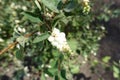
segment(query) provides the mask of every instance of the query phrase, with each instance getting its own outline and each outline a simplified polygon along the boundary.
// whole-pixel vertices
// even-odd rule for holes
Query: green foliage
[[[74,39],[70,39],[68,42],[69,46],[70,44],[71,49],[75,51],[77,48],[77,46],[75,46],[79,43]]]
[[[33,42],[33,43],[37,43],[46,39],[50,36],[49,33],[44,33],[34,39]]]
[[[28,38],[23,36],[21,36],[17,38],[17,42],[18,41],[20,45],[24,47],[26,42],[28,42]]]
[[[103,62],[108,63],[111,58],[110,56],[105,56],[102,60]]]
[[[23,55],[22,50],[17,50],[15,54],[16,58],[20,60],[23,60],[24,56],[24,53]]]
[[[113,76],[118,79],[120,79],[120,62],[118,63],[114,62],[113,69]]]
[[[34,14],[27,12],[23,12],[22,15],[23,13],[24,17],[32,22],[36,22],[37,23],[42,22],[39,18],[34,16]]]
[[[45,75],[43,72],[40,79],[42,80],[46,80]]]
[[[58,13],[59,11],[57,8],[57,6],[60,1],[61,0],[50,0],[52,1],[48,0],[41,0],[42,3],[48,8],[54,12]]]
[[[5,57],[6,60],[3,62],[10,64],[7,62],[11,61],[15,64],[15,68],[17,68],[13,71],[15,72],[14,76],[12,78],[15,80],[20,80],[24,77],[29,74],[31,74],[30,76],[31,80],[37,80],[35,75],[35,78],[34,75],[35,74],[37,75],[39,79],[44,80],[51,78],[54,80],[70,80],[72,79],[72,75],[76,73],[79,73],[79,69],[82,63],[79,63],[79,61],[78,57],[81,56],[86,59],[87,58],[92,54],[96,55],[99,45],[98,46],[98,41],[104,36],[104,32],[105,32],[102,26],[102,25],[96,23],[94,26],[93,22],[95,21],[95,13],[89,10],[92,8],[91,3],[86,4],[88,5],[83,5],[83,1],[75,0],[19,0],[4,0],[2,1],[0,0],[0,11],[1,9],[0,16],[0,48],[2,51],[3,47],[5,47],[11,43],[17,42],[17,44],[13,45],[3,54],[2,54],[0,58]],[[50,36],[59,38],[58,37],[59,36],[53,33],[52,34],[52,29],[56,28],[60,30],[61,34],[64,32],[65,33],[66,43],[64,47],[61,48],[64,49],[71,49],[67,52],[63,52],[59,50],[58,51],[58,46],[62,47],[58,43],[57,47],[52,44],[48,39]],[[103,20],[108,21],[111,15],[107,16],[106,17],[106,12],[105,14],[101,14],[96,18],[99,20]],[[118,77],[117,67],[113,66],[114,74],[115,77]],[[110,57],[105,57],[104,59],[103,57],[103,62],[107,63],[110,59]],[[116,10],[115,9],[114,14],[118,14],[120,10]],[[62,41],[63,40],[62,36],[58,41]],[[98,63],[93,61],[93,65],[95,65]],[[25,67],[28,67],[28,71],[25,70]],[[54,39],[52,40],[57,42],[57,41],[58,40]],[[55,32],[58,34],[59,30]],[[66,48],[66,46],[67,42],[68,44]],[[1,62],[0,64],[3,66]],[[45,76],[47,75],[48,77]]]

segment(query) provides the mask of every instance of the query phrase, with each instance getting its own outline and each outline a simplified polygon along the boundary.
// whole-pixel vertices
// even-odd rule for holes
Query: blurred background
[[[67,27],[61,29],[66,32],[68,38],[71,38],[71,35],[69,35],[70,32],[75,35],[75,31],[77,34],[75,37],[78,35],[80,39],[75,38],[76,40],[81,41],[79,45],[78,50],[76,47],[76,52],[81,55],[76,59],[78,63],[75,64],[80,64],[79,73],[74,73],[73,75],[73,79],[76,80],[120,80],[120,30],[120,0],[90,0],[91,6],[91,12],[88,16],[83,19],[75,19],[76,23],[72,24],[72,23],[66,25],[71,25],[76,27],[72,28],[74,29]],[[27,22],[25,18],[23,18],[22,12],[28,12],[28,11],[36,13],[40,13],[35,5],[34,0],[0,0],[0,51],[4,48],[11,43],[15,41],[15,38],[19,36],[15,33],[25,34],[25,33],[33,31],[33,29],[37,29],[35,28],[41,24],[37,24],[33,22],[28,21]],[[32,57],[34,59],[33,55],[29,57],[28,58],[28,53],[27,56],[23,55],[16,55],[14,51],[15,50],[16,52],[16,49],[20,47],[18,45],[17,48],[8,51],[0,56],[0,80],[40,80],[38,73],[37,75],[37,70],[36,66],[38,66],[37,61],[32,61]],[[29,46],[29,47],[30,48],[25,51],[31,53],[35,51],[31,51],[32,47],[33,46]],[[77,15],[77,11],[76,9],[76,14],[71,12],[70,14],[65,13],[66,17],[67,16],[72,14]],[[81,62],[85,59],[83,57],[84,55],[88,57],[86,62]],[[82,24],[77,24],[78,21],[78,23],[85,19],[87,21],[85,22],[82,22]],[[25,56],[24,59],[20,60],[21,56]],[[84,26],[80,28],[79,28],[75,26],[80,26]],[[89,23],[89,26],[85,26],[88,25],[86,22],[90,22]],[[89,36],[92,32],[93,36]],[[85,32],[84,30],[85,29],[89,32]],[[87,53],[94,53],[92,54],[85,54]],[[83,35],[85,35],[85,40],[83,36]],[[35,47],[38,46],[36,43]],[[86,27],[89,27],[90,25],[90,29]],[[86,44],[83,43],[86,42]],[[17,27],[19,26],[20,28]],[[78,33],[81,32],[83,33]],[[35,68],[32,67],[34,66]]]

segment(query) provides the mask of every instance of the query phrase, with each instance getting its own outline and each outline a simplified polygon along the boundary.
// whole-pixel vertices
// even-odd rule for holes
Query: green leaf
[[[33,42],[33,43],[37,43],[47,39],[50,35],[48,34],[50,33],[44,33],[34,39]]]
[[[68,44],[69,44],[71,49],[74,51],[77,49],[78,42],[74,39],[70,39],[68,42]]]
[[[17,59],[22,60],[23,60],[24,56],[22,52],[22,50],[17,50],[15,55]]]
[[[106,63],[108,63],[111,58],[110,56],[104,56],[106,57],[102,58],[102,61]]]
[[[52,53],[54,57],[59,57],[60,56],[60,52],[57,50],[53,49]]]
[[[48,71],[52,76],[56,75],[58,71],[58,69],[56,68],[49,68]]]
[[[57,60],[51,59],[50,64],[51,67],[53,68],[57,67]]]
[[[118,67],[117,66],[113,66],[113,74],[115,78],[119,78],[120,71]]]
[[[79,22],[75,20],[77,19],[73,18],[72,23],[73,26],[79,26]]]
[[[54,20],[60,19],[66,16],[62,13],[59,14],[54,17]]]
[[[40,80],[46,80],[45,75],[42,71],[42,74]]]
[[[93,60],[92,65],[92,66],[96,66],[98,64],[98,60],[97,59]]]
[[[65,24],[66,24],[70,21],[64,16],[65,17],[61,18],[61,21]]]
[[[57,8],[58,3],[62,0],[41,0],[42,3],[48,8],[54,12],[59,13],[59,10]]]
[[[39,0],[35,0],[35,3],[37,7],[41,10],[41,7],[38,1]]]
[[[79,66],[72,65],[71,68],[71,72],[74,74],[79,72]]]
[[[19,43],[20,45],[24,47],[26,42],[28,42],[28,38],[23,36],[21,36],[16,39]]]
[[[118,74],[114,72],[113,75],[116,79],[117,78],[120,76]]]
[[[61,80],[67,80],[66,75],[66,71],[65,70],[61,70],[60,79]]]
[[[36,22],[37,23],[42,22],[39,18],[39,17],[34,15],[33,13],[27,12],[25,12],[21,13],[25,16],[24,17],[32,22]]]
[[[114,72],[119,74],[120,72],[119,68],[115,66],[113,66],[113,70]]]
[[[76,7],[77,4],[73,1],[72,1],[67,5],[66,6],[64,9],[64,11],[69,12],[73,11]]]

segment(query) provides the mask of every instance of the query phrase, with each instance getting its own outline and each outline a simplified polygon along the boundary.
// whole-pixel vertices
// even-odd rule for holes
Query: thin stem
[[[13,49],[19,42],[17,41],[14,42],[8,45],[9,46],[5,48],[0,51],[0,55],[8,51],[9,50]],[[24,37],[28,37],[27,38],[31,36],[37,32],[38,31],[34,31],[34,32],[27,34],[24,35]]]

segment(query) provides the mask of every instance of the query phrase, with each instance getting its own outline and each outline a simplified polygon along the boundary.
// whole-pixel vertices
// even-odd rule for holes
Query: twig
[[[0,51],[0,55],[8,51],[9,50],[13,49],[19,42],[17,41],[14,42],[8,45],[9,46],[5,48]],[[38,31],[34,31],[34,32],[27,34],[24,35],[24,37],[29,37],[33,35],[33,34],[37,32]]]
[[[14,48],[16,44],[17,46],[18,42],[16,42],[18,41],[14,42],[8,45],[9,46],[0,51],[0,55],[8,51],[9,50]]]

